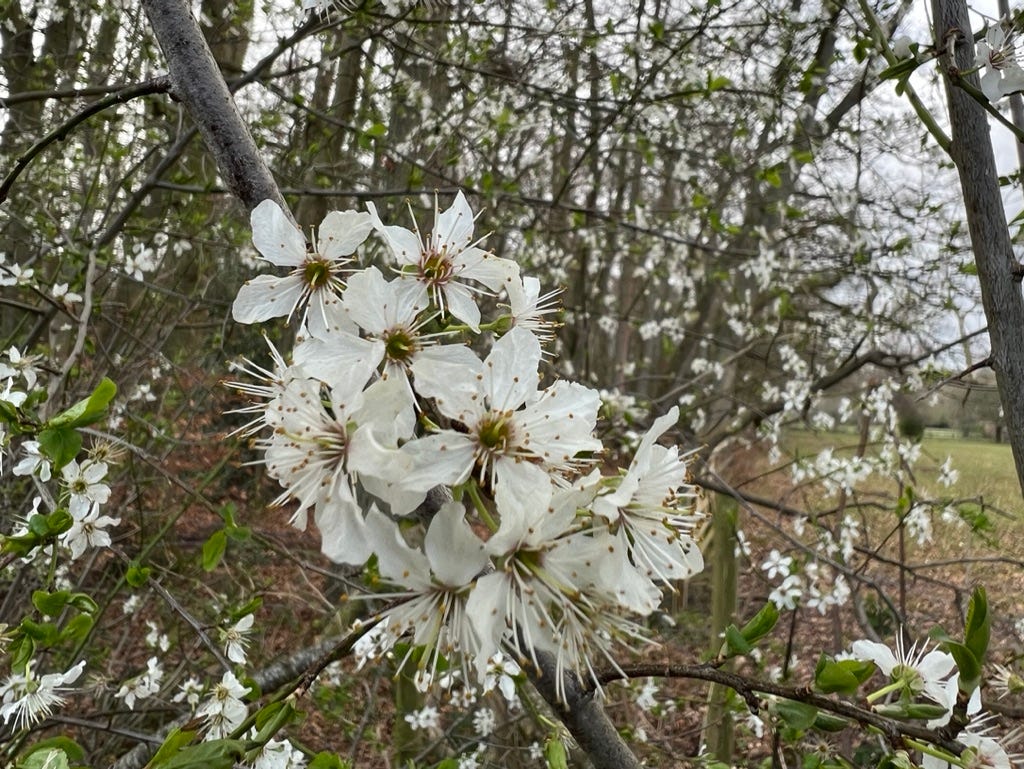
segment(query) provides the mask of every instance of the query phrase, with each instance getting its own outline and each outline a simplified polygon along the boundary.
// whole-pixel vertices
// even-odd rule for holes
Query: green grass
[[[941,435],[926,434],[922,442],[922,455],[914,467],[919,494],[933,498],[955,497],[960,498],[978,498],[1016,517],[1024,518],[1024,504],[1009,445],[982,440],[953,437],[945,430]],[[832,446],[842,455],[852,455],[856,449],[857,435],[846,432],[819,433],[793,430],[785,435],[782,447],[791,457],[812,457],[824,448]],[[940,467],[951,456],[953,466],[959,473],[959,479],[952,488],[946,489],[937,483]],[[877,447],[868,446],[868,453],[876,451]],[[877,479],[872,479],[872,483],[877,484]]]

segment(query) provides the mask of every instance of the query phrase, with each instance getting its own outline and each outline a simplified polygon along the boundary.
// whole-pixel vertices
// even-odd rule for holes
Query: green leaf
[[[55,736],[41,741],[31,746],[22,757],[22,761],[38,751],[50,749],[56,749],[64,753],[70,761],[81,763],[85,761],[85,752],[83,748],[73,740],[65,736]]]
[[[815,678],[815,685],[818,690],[824,693],[840,693],[850,695],[854,695],[862,684],[873,674],[875,666],[871,662],[849,659],[837,661],[826,655],[822,654],[816,667]]]
[[[38,623],[25,617],[18,626],[26,637],[30,638],[34,642],[43,646],[52,646],[59,638],[59,633],[57,627],[52,623]]]
[[[99,421],[105,413],[108,405],[116,394],[117,388],[113,381],[108,378],[104,377],[90,396],[47,421],[46,426],[50,428],[72,428],[86,426]]]
[[[708,76],[707,87],[707,92],[710,93],[732,86],[732,82],[728,77],[720,76],[712,77],[709,72]]]
[[[368,136],[376,138],[382,137],[387,134],[387,127],[382,123],[376,122],[363,131]]]
[[[897,80],[905,80],[912,72],[916,70],[919,64],[915,58],[911,57],[899,61],[895,64],[883,70],[878,76],[882,80],[892,79]]]
[[[150,576],[151,572],[151,568],[142,566],[137,562],[134,561],[130,563],[125,575],[125,578],[129,585],[136,588],[142,587],[146,583]]]
[[[69,640],[67,639],[79,640],[83,639],[90,631],[94,623],[93,617],[88,614],[79,614],[67,622],[62,629],[60,636],[60,640]]]
[[[753,650],[753,646],[746,640],[741,632],[734,624],[730,624],[725,631],[725,651],[724,656],[728,657],[748,654]]]
[[[47,748],[39,751],[33,752],[19,761],[15,766],[16,769],[70,769],[69,759],[66,753],[62,750],[58,748]]]
[[[753,618],[746,623],[740,631],[743,638],[750,644],[754,644],[769,633],[775,626],[780,616],[778,608],[773,602],[769,601],[761,608]]]
[[[565,748],[560,739],[556,737],[550,737],[545,741],[544,754],[548,769],[568,769],[567,754]]]
[[[851,724],[847,719],[825,712],[819,712],[816,717],[812,726],[816,729],[829,732],[838,732],[843,730]]]
[[[948,641],[943,644],[943,648],[953,656],[959,672],[959,687],[962,691],[971,692],[980,684],[982,668],[981,663],[970,648],[960,642]]]
[[[984,588],[980,586],[975,589],[969,604],[965,624],[964,644],[973,654],[980,663],[984,663],[990,639],[991,618],[988,609],[986,592]]]
[[[192,742],[198,732],[185,729],[175,728],[168,735],[147,766],[147,769],[158,766],[176,754],[183,748]]]
[[[350,766],[349,762],[341,760],[336,754],[324,751],[317,754],[307,765],[308,769],[346,769]]]
[[[203,570],[208,572],[214,569],[218,566],[224,555],[227,543],[227,537],[225,531],[222,529],[213,533],[209,539],[204,543],[202,553],[202,566]]]
[[[83,593],[72,594],[68,603],[79,611],[90,615],[94,614],[98,611],[99,607],[96,601],[90,595]]]
[[[807,704],[788,700],[778,700],[773,707],[774,711],[791,727],[798,730],[806,730],[813,725],[818,715],[818,709]]]
[[[245,743],[239,740],[219,739],[185,747],[162,762],[157,764],[155,759],[148,764],[146,769],[233,769],[234,765],[244,757],[245,751]]]
[[[41,590],[35,590],[32,595],[32,602],[38,611],[45,616],[52,617],[56,617],[64,608],[67,604],[71,596],[70,591],[66,590],[56,591],[52,593]]]
[[[49,427],[42,430],[37,436],[41,452],[49,458],[54,466],[54,470],[60,470],[78,455],[82,445],[82,436],[75,428],[67,426],[61,427]]]

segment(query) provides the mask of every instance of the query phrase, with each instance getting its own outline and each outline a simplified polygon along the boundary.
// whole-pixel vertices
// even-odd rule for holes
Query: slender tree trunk
[[[1018,262],[1014,257],[1000,191],[986,109],[956,83],[959,78],[979,89],[977,74],[960,75],[973,68],[975,52],[969,33],[971,26],[964,0],[932,0],[936,44],[946,52],[943,63],[949,76],[947,86],[952,134],[951,156],[959,172],[991,345],[991,357],[1019,480],[1024,491],[1024,308]],[[952,61],[948,53],[951,43],[954,56]]]

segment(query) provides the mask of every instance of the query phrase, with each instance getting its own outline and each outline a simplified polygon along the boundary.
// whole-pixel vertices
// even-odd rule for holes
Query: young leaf
[[[812,726],[819,714],[818,709],[808,704],[787,700],[780,700],[774,703],[773,710],[791,727],[798,730],[806,730]]]
[[[746,623],[740,631],[743,638],[750,644],[754,644],[769,633],[773,629],[779,618],[779,610],[773,602],[769,601],[761,608],[753,618]]]
[[[44,428],[37,436],[41,452],[50,459],[54,466],[54,470],[60,470],[78,455],[82,445],[82,436],[77,430],[69,426]]]
[[[67,604],[71,596],[70,591],[66,590],[56,591],[52,593],[42,590],[35,590],[32,595],[32,602],[38,611],[45,616],[52,617],[56,617],[63,609]]]
[[[46,424],[47,428],[73,428],[85,426],[95,423],[103,416],[110,402],[116,394],[117,388],[113,381],[108,378],[104,377],[90,396],[49,420]]]
[[[207,572],[211,571],[217,567],[222,559],[226,549],[227,541],[225,530],[221,529],[213,533],[203,546],[202,557],[202,568]]]
[[[965,625],[964,645],[971,650],[978,663],[983,663],[986,655],[990,637],[990,630],[991,620],[988,610],[986,592],[984,588],[979,586],[974,592],[969,604]]]
[[[874,670],[874,664],[870,662],[850,659],[837,661],[830,658],[823,654],[819,659],[815,674],[815,685],[818,690],[824,693],[840,693],[848,695],[855,695],[861,684],[871,676]]]
[[[319,753],[312,759],[308,765],[308,769],[347,769],[350,765],[347,761],[343,762],[336,754],[324,751]]]

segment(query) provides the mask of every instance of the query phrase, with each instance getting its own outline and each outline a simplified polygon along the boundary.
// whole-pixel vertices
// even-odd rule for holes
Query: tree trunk
[[[932,0],[935,39],[940,50],[947,51],[943,64],[949,76],[946,82],[952,132],[951,156],[959,172],[991,346],[991,362],[996,378],[1019,481],[1024,491],[1024,330],[1024,307],[1017,261],[1014,257],[1001,196],[986,110],[956,82],[960,79],[978,89],[979,82],[977,74],[961,75],[974,67],[975,52],[969,33],[971,28],[966,3],[961,0]],[[948,44],[953,40],[954,60],[949,59]]]

